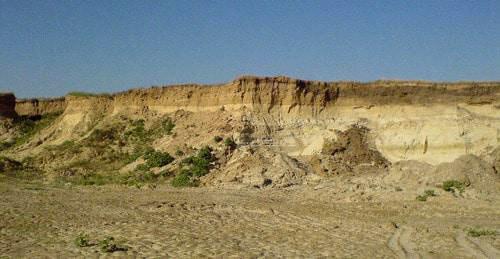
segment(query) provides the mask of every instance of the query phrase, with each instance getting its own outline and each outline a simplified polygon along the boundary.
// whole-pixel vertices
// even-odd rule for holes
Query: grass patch
[[[421,201],[428,201],[426,200],[430,197],[434,197],[437,196],[437,195],[434,190],[425,190],[424,193],[425,194],[419,195],[416,197],[416,200]]]
[[[489,236],[493,236],[497,235],[497,231],[493,230],[481,229],[474,229],[472,228],[467,230],[467,234],[472,237]]]
[[[213,140],[214,140],[214,142],[218,143],[222,141],[224,139],[220,136],[215,136]]]
[[[88,247],[94,245],[90,242],[89,235],[87,234],[81,233],[75,238],[74,243],[77,247]]]
[[[31,166],[23,164],[23,163],[7,157],[0,156],[0,174],[8,177],[23,180],[34,180],[43,177],[43,173],[36,168]]]
[[[15,138],[13,143],[9,144],[11,146],[17,146],[21,145],[25,143],[30,139],[37,133],[43,129],[51,125],[56,118],[62,113],[60,112],[54,113],[46,114],[42,115],[38,120],[34,120],[29,118],[23,117],[18,118],[14,120],[14,127],[16,127],[18,131],[20,135]]]
[[[131,129],[125,132],[125,138],[132,141],[142,143],[150,142],[152,139],[151,137],[152,133],[145,129],[144,119],[139,119],[141,120],[136,120],[132,122],[131,127]]]
[[[157,174],[147,171],[133,171],[135,172],[123,173],[123,174],[115,172],[97,173],[91,173],[78,175],[68,176],[61,176],[57,177],[56,182],[63,184],[66,183],[70,183],[74,185],[89,186],[99,186],[111,184],[131,186],[140,187],[146,184],[151,183],[156,183],[163,182],[170,174],[170,172],[166,171]]]
[[[108,93],[94,93],[79,91],[72,91],[74,92],[70,92],[66,95],[70,96],[77,97],[107,97],[112,96]]]
[[[457,191],[461,193],[463,193],[465,189],[466,185],[462,182],[455,180],[450,180],[443,182],[442,187],[445,191],[454,193]]]

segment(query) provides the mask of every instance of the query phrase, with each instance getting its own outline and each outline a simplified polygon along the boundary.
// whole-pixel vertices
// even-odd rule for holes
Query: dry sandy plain
[[[500,206],[494,201],[459,198],[443,193],[424,202],[398,196],[402,192],[394,191],[394,197],[385,201],[374,193],[370,199],[362,199],[366,192],[347,187],[335,195],[320,186],[313,187],[303,186],[284,189],[254,190],[250,189],[230,190],[213,189],[209,187],[176,189],[166,185],[140,189],[119,186],[83,187],[60,186],[4,180],[0,181],[0,258],[106,258],[110,257],[129,258],[276,258],[280,257],[295,258],[500,258],[500,240],[497,235],[470,236],[469,229],[500,230]],[[128,250],[104,254],[96,243],[107,236],[112,236]],[[81,232],[89,235],[90,247],[75,246],[74,240]]]

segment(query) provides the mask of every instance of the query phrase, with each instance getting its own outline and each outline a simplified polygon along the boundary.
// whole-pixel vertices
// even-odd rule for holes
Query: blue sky
[[[207,0],[193,1],[42,1],[0,0],[0,90],[11,90],[19,97],[46,96],[59,96],[71,91],[112,92],[134,87],[178,83],[216,83],[229,81],[241,74],[272,75],[286,75],[299,78],[331,81],[336,80],[416,79],[445,81],[468,80],[500,80],[500,1],[422,1],[354,1],[211,1]]]

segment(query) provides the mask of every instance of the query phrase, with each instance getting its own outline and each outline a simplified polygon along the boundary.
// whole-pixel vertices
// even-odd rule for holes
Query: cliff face
[[[35,116],[52,113],[59,113],[63,112],[66,107],[66,103],[65,98],[56,98],[52,99],[27,99],[17,100],[15,103],[15,109],[18,114],[22,116]]]
[[[0,119],[3,118],[13,118],[17,116],[17,115],[15,111],[15,99],[16,99],[14,95],[10,93],[0,93]]]
[[[296,110],[309,110],[310,115],[317,115],[327,108],[339,105],[419,105],[464,103],[469,104],[491,104],[497,100],[499,92],[500,83],[434,83],[414,81],[378,81],[370,83],[346,82],[325,82],[300,80],[283,77],[269,77],[263,78],[246,76],[239,78],[229,84],[219,85],[184,85],[160,87],[155,87],[147,89],[136,89],[114,95],[115,107],[141,107],[146,106],[161,109],[177,109],[181,107],[192,110],[210,109],[222,106],[239,108],[245,106],[257,111],[269,112],[280,109],[290,113]]]
[[[419,160],[434,164],[451,161],[464,154],[483,155],[498,147],[500,142],[500,82],[470,83],[438,83],[415,81],[378,81],[369,83],[349,82],[325,82],[300,80],[283,77],[256,77],[246,76],[222,85],[182,85],[129,90],[106,97],[67,97],[65,101],[61,99],[43,102],[23,101],[18,103],[16,109],[20,114],[37,114],[65,110],[59,128],[69,133],[73,130],[86,131],[106,116],[155,114],[160,115],[181,110],[198,113],[205,113],[210,117],[213,112],[223,110],[231,113],[252,128],[252,144],[272,146],[293,156],[311,156],[320,152],[326,140],[336,140],[338,130],[346,130],[353,125],[369,128],[369,147],[377,150],[391,162],[402,160]]]

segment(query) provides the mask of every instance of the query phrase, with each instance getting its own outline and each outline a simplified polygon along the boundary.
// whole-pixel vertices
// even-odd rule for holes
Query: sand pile
[[[311,162],[315,168],[316,172],[321,175],[337,175],[345,173],[355,173],[361,171],[368,171],[387,168],[391,163],[383,157],[381,153],[373,147],[369,145],[368,135],[369,129],[363,126],[354,125],[346,131],[336,131],[337,139],[330,142],[325,142],[321,154],[313,157]],[[358,170],[362,168],[364,170]]]
[[[395,183],[400,185],[417,187],[420,186],[441,186],[446,181],[457,181],[464,184],[468,188],[473,188],[480,192],[485,191],[494,191],[500,189],[500,176],[495,170],[493,165],[478,157],[473,155],[464,155],[449,163],[442,163],[436,166],[417,161],[403,161],[393,164],[389,174],[383,179],[387,182]]]
[[[221,186],[229,186],[252,187],[262,188],[267,187],[285,187],[303,183],[306,179],[308,175],[306,166],[297,160],[282,153],[271,150],[269,147],[259,147],[255,148],[243,147],[233,153],[226,164],[222,166],[221,170],[217,172],[213,172],[206,177],[203,181],[206,185]]]

